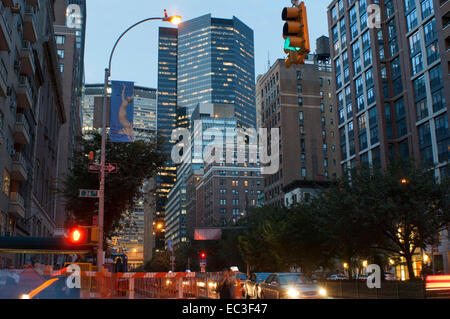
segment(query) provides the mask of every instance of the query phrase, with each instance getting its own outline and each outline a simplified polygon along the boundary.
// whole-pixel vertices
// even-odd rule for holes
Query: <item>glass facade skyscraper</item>
[[[227,19],[213,18],[209,14],[185,22],[179,25],[178,35],[178,106],[186,107],[190,115],[198,104],[210,103],[217,104],[233,104],[235,108],[235,116],[237,120],[238,126],[246,128],[256,126],[255,96],[254,39],[252,30],[237,18]]]
[[[159,28],[158,78],[158,116],[157,128],[158,136],[166,140],[163,151],[169,156],[167,163],[158,173],[156,180],[156,214],[154,223],[165,222],[165,229],[155,229],[155,251],[164,249],[164,233],[170,232],[170,218],[166,218],[166,208],[169,192],[175,185],[177,178],[176,166],[171,163],[170,156],[173,144],[170,140],[172,130],[177,127],[177,116],[184,121],[188,120],[197,106],[204,104],[223,104],[234,105],[234,116],[238,127],[248,128],[256,126],[255,91],[254,44],[253,30],[235,17],[228,19],[214,18],[209,14],[182,23],[176,28]]]
[[[176,180],[176,167],[170,159],[170,155],[172,144],[170,140],[172,132],[177,126],[177,55],[178,29],[174,28],[165,28],[161,27],[159,30],[158,65],[158,90],[157,113],[157,131],[158,137],[164,139],[163,152],[168,155],[168,159],[165,165],[158,172],[156,178],[156,207],[154,219],[155,225],[164,222],[165,213],[165,209],[168,193],[174,185]],[[160,250],[164,248],[164,233],[165,229],[155,229],[155,250]]]

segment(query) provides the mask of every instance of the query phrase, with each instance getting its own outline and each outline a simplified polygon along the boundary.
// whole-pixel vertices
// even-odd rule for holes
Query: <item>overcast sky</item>
[[[163,16],[163,10],[167,9],[169,15],[180,14],[185,21],[209,13],[214,17],[229,19],[235,16],[253,29],[255,45],[255,64],[256,70],[255,77],[267,71],[268,59],[269,54],[271,64],[278,58],[284,58],[282,31],[283,22],[281,18],[282,7],[291,6],[291,0],[141,0],[87,0],[87,21],[85,63],[85,83],[102,83],[104,78],[104,71],[112,48],[116,40],[125,29],[144,18]],[[171,23],[156,21],[150,21],[137,27],[126,35],[121,41],[113,57],[111,78],[115,80],[134,81],[139,86],[157,87],[157,62],[158,26],[173,27]],[[308,11],[309,28],[312,51],[315,51],[315,40],[322,35],[328,35],[326,9],[331,0],[305,0]]]

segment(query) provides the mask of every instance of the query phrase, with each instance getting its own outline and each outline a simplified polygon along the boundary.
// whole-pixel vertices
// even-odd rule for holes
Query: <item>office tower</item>
[[[396,159],[408,160],[413,159],[418,163],[434,165],[437,178],[448,176],[448,167],[450,134],[448,128],[448,102],[450,98],[449,59],[449,37],[448,18],[450,10],[450,3],[446,1],[431,0],[381,1],[362,0],[356,1],[334,0],[328,7],[329,32],[332,39],[331,52],[336,95],[333,104],[339,111],[338,121],[340,142],[340,162],[343,172],[359,163],[367,163],[385,168]],[[444,231],[441,244],[433,247],[433,257],[441,269],[448,272],[450,256],[448,250],[448,242]],[[380,25],[373,24],[372,13],[367,6],[375,4],[380,10]],[[420,267],[420,259],[416,266]]]
[[[212,18],[210,14],[181,23],[177,29],[169,28],[160,28],[159,39],[158,84],[158,135],[168,141],[164,150],[169,157],[173,144],[169,143],[172,131],[177,125],[176,118],[179,108],[185,108],[188,118],[199,104],[233,104],[238,127],[248,128],[256,125],[254,86],[254,54],[253,31],[236,17],[229,19]],[[169,159],[166,165],[157,175],[157,208],[155,222],[164,220],[168,193],[175,184],[176,178],[176,167]],[[156,232],[156,250],[162,249],[164,245],[164,229]]]
[[[222,130],[222,139],[225,144],[226,130],[235,130],[237,126],[237,122],[234,118],[234,107],[231,105],[207,104],[199,104],[191,115],[189,127],[190,133],[190,148],[185,152],[183,152],[183,159],[182,163],[178,165],[177,174],[177,180],[174,186],[169,193],[166,209],[165,226],[165,235],[166,241],[172,238],[174,247],[188,240],[187,225],[187,201],[195,197],[195,192],[191,193],[187,193],[187,180],[192,173],[198,172],[204,168],[204,164],[203,151],[211,141],[206,135],[207,129],[215,129]]]
[[[53,1],[1,1],[0,6],[0,184],[0,233],[4,236],[23,236],[52,237],[55,231],[57,220],[55,208],[55,194],[51,191],[57,176],[58,136],[60,128],[67,120],[62,90],[62,83],[57,61],[57,52],[53,27],[55,6]],[[23,254],[8,255],[1,253],[0,258],[0,266],[21,265],[30,261],[25,259]],[[44,263],[51,263],[49,256],[41,256],[34,260]]]
[[[267,73],[259,77],[256,87],[258,98],[257,110],[260,115],[261,126],[269,131],[273,128],[278,128],[280,136],[280,162],[279,169],[274,175],[264,175],[264,205],[285,205],[284,188],[297,181],[309,182],[330,180],[338,176],[337,124],[335,120],[336,109],[332,105],[331,65],[324,59],[320,60],[318,55],[308,55],[305,64],[286,68],[284,60],[279,59],[275,62]]]
[[[164,220],[168,194],[171,189],[174,185],[176,180],[176,165],[173,164],[170,155],[173,144],[171,140],[172,131],[177,128],[177,56],[178,30],[175,28],[161,28],[159,30],[158,65],[158,109],[157,133],[159,138],[164,140],[163,151],[167,156],[167,160],[164,166],[157,172],[156,179],[156,206],[155,215],[153,218],[153,225],[164,224]],[[154,244],[154,249],[159,251],[164,249],[164,228],[157,229],[155,226],[151,233],[155,233]]]
[[[197,105],[205,103],[220,104],[233,104],[235,108],[235,115],[239,127],[247,128],[256,126],[255,103],[254,46],[253,31],[236,17],[229,19],[214,18],[209,14],[184,22],[180,24],[178,30],[178,106],[188,108],[188,114],[191,114]]]
[[[71,160],[77,147],[77,137],[81,135],[81,92],[83,84],[84,72],[84,51],[86,16],[86,5],[85,1],[77,1],[76,7],[69,1],[61,0],[55,2],[55,21],[53,25],[55,31],[58,59],[58,63],[61,74],[63,91],[63,97],[65,106],[67,122],[61,128],[58,143],[59,152],[58,155],[58,178],[56,182],[56,188],[58,188],[60,180],[67,174],[72,167]],[[57,195],[56,204],[58,233],[62,235],[64,231],[64,222],[66,218],[65,207],[65,202],[61,195]]]

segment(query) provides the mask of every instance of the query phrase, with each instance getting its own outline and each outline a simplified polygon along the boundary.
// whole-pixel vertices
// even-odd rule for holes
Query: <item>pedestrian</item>
[[[235,299],[236,295],[236,283],[237,283],[234,271],[233,272],[230,268],[228,271],[230,283],[230,297],[231,299]]]
[[[223,273],[223,277],[219,285],[217,290],[219,294],[220,299],[230,299],[232,298],[231,291],[232,282],[230,277],[229,270],[224,268]]]

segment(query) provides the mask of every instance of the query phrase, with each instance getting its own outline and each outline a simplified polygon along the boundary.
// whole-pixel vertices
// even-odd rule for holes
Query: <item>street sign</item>
[[[173,243],[172,239],[169,239],[167,243],[168,245],[168,251],[171,252],[173,251]]]
[[[86,198],[99,198],[99,190],[92,190],[82,189],[80,190],[79,191],[79,197]]]
[[[118,165],[115,163],[107,163],[109,164],[105,164],[105,172],[110,173],[117,173],[117,169]]]
[[[91,172],[99,172],[101,169],[101,164],[91,163],[90,163],[88,167],[88,171]]]
[[[170,256],[170,260],[171,262],[175,262],[175,256]]]
[[[109,163],[105,164],[105,172],[108,173],[117,173],[118,168],[118,164],[114,163]],[[100,172],[101,168],[101,164],[94,163],[90,163],[88,167],[88,171],[91,172]]]

